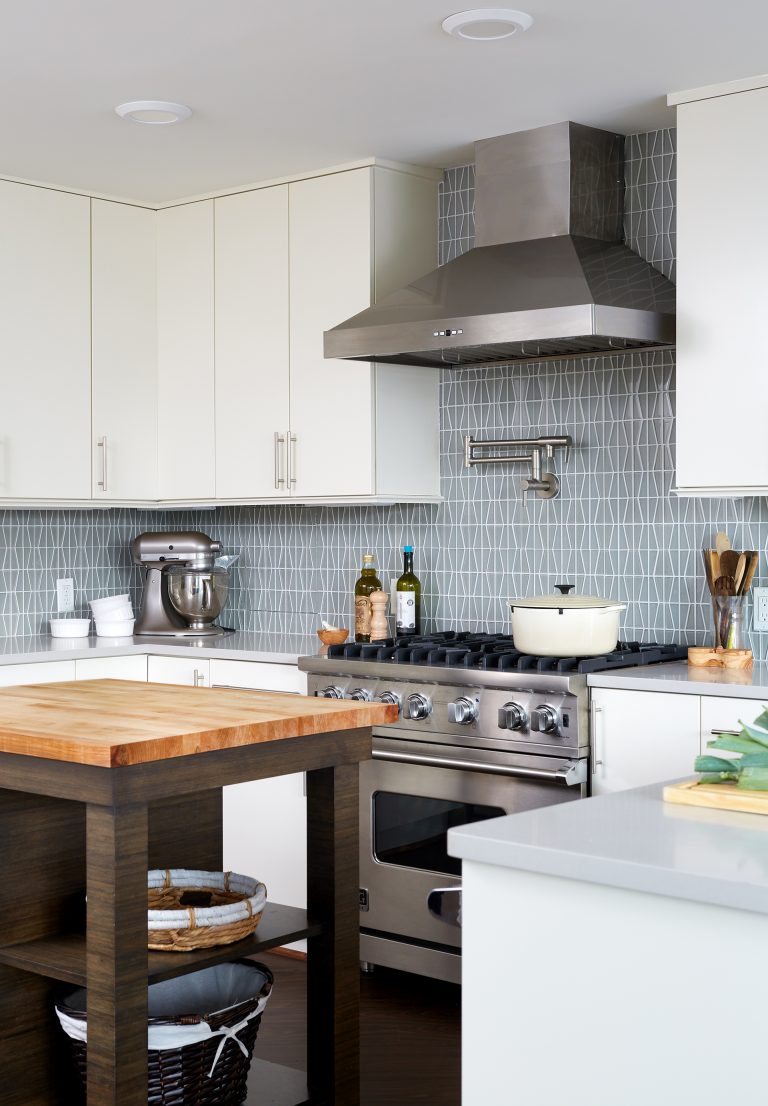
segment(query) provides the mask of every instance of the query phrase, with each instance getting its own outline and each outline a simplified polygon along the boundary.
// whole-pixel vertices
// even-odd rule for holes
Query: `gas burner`
[[[516,650],[511,635],[448,631],[420,637],[402,637],[374,643],[350,643],[329,646],[328,659],[361,660],[445,668],[483,669],[500,672],[575,673],[583,674],[685,659],[688,647],[665,644],[630,642],[619,643],[615,651],[599,656],[586,658],[564,657],[542,657],[523,654]]]

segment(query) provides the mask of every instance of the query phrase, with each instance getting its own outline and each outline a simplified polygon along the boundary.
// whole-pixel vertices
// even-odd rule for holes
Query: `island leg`
[[[307,774],[308,908],[309,919],[322,923],[322,934],[309,940],[307,988],[308,1043],[308,1088],[312,1104],[321,1103],[336,1106],[360,1106],[359,1037],[359,842],[359,766],[355,764],[312,771]]]
[[[87,1106],[146,1106],[148,1096],[147,1075],[147,903],[148,810],[144,803],[114,809],[88,804],[86,820],[87,891],[88,1074]]]

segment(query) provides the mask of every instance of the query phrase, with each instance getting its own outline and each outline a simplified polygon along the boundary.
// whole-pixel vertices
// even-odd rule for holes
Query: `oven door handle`
[[[460,759],[374,749],[372,754],[374,759],[423,766],[461,770],[516,778],[541,780],[568,786],[575,786],[585,783],[587,778],[586,760],[577,760],[557,770],[547,770],[472,761],[465,761]]]

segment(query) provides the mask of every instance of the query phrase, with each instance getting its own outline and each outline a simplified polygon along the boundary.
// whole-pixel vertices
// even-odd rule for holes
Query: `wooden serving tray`
[[[736,783],[709,784],[701,783],[697,780],[689,780],[676,784],[665,786],[663,793],[664,801],[685,805],[768,815],[768,791],[760,791],[737,788]]]

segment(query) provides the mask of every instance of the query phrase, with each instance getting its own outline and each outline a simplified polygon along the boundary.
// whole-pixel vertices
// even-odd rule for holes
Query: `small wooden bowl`
[[[330,644],[342,644],[347,640],[349,631],[345,628],[339,628],[330,630],[322,629],[316,631],[317,635],[322,643],[322,647],[319,651],[320,655],[325,655]]]

